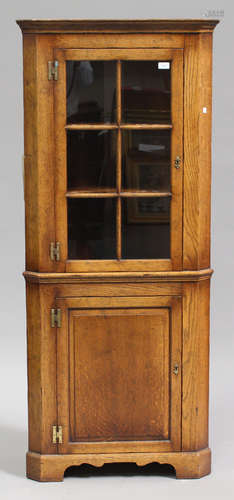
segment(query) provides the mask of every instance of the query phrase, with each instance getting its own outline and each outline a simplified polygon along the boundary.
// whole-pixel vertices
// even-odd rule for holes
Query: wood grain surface
[[[183,252],[184,269],[201,269],[210,266],[210,214],[211,164],[211,82],[212,38],[208,33],[197,36],[189,34],[185,41],[184,110],[184,197]]]
[[[147,309],[113,310],[106,309],[81,311],[73,309],[69,315],[69,321],[70,355],[69,359],[70,373],[70,396],[71,440],[76,441],[161,440],[169,440],[169,381],[170,377],[169,340],[169,308],[165,308],[149,312]]]
[[[114,462],[134,462],[141,466],[151,462],[170,463],[176,470],[176,476],[182,478],[202,477],[210,472],[210,451],[208,447],[209,336],[210,242],[211,126],[212,70],[212,32],[218,21],[206,19],[202,20],[144,20],[140,21],[106,20],[27,20],[18,22],[24,34],[24,135],[26,250],[27,327],[28,373],[29,451],[27,457],[27,476],[38,481],[62,481],[65,470],[70,466],[86,463],[96,466]],[[96,196],[116,197],[119,201],[116,215],[117,227],[117,260],[89,261],[67,260],[67,198],[87,197],[87,192],[69,191],[67,186],[66,157],[66,130],[83,130],[118,129],[118,149],[116,166],[117,180],[116,192],[91,193]],[[121,184],[122,134],[124,130],[168,130],[171,134],[171,187],[163,194],[171,197],[171,259],[145,260],[121,260],[121,209],[120,196],[131,198],[142,194],[135,192],[123,193]],[[117,123],[105,124],[66,124],[66,107],[65,61],[70,60],[117,60]],[[128,60],[172,60],[172,119],[170,123],[132,124],[121,123],[121,58]],[[48,81],[48,61],[59,60],[59,81]],[[61,257],[59,262],[50,259],[50,243],[60,241]],[[51,308],[61,309],[61,327],[51,327]],[[63,431],[63,443],[52,443],[52,429],[61,424]],[[181,169],[173,168],[176,155],[181,157]],[[148,197],[156,194],[148,191]]]
[[[63,320],[57,336],[57,357],[59,397],[58,402],[58,420],[63,427],[64,435],[63,443],[58,445],[60,453],[77,453],[92,450],[96,452],[131,451],[156,451],[164,449],[180,449],[180,432],[181,398],[181,300],[177,297],[141,297],[101,298],[65,298],[57,299],[56,304],[61,309]],[[179,367],[179,374],[175,375],[172,368],[177,363]]]

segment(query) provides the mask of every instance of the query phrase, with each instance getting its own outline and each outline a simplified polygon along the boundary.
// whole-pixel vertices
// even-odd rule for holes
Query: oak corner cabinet
[[[82,20],[18,20],[23,33],[24,72],[26,263],[28,368],[29,448],[27,455],[27,476],[38,481],[61,481],[68,467],[85,463],[97,466],[112,462],[133,462],[139,465],[155,462],[172,464],[178,478],[199,478],[209,473],[211,457],[208,441],[209,316],[210,258],[210,217],[212,34],[217,20],[196,20],[88,21]]]

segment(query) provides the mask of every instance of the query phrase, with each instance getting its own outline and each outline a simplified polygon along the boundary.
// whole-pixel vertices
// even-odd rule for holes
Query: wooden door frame
[[[69,272],[142,271],[157,271],[182,270],[182,230],[183,224],[182,207],[183,185],[183,78],[183,49],[177,49],[107,49],[60,49],[53,50],[54,58],[59,62],[59,77],[54,88],[55,158],[55,208],[56,230],[56,240],[61,243],[60,261],[57,265],[57,270]],[[66,83],[65,60],[84,60],[84,58],[95,60],[142,60],[168,60],[172,61],[171,83],[172,87],[172,103],[171,107],[172,115],[171,158],[171,182],[172,186],[171,211],[171,259],[127,260],[67,260],[67,203],[66,192],[67,178],[66,155]],[[173,166],[176,156],[181,157],[181,166],[178,170]]]
[[[181,450],[181,405],[182,337],[182,298],[179,296],[159,296],[155,297],[94,297],[72,298],[68,297],[56,299],[56,305],[61,311],[62,323],[61,328],[57,328],[57,399],[58,425],[61,425],[63,429],[63,443],[58,445],[58,453],[102,453],[125,452],[146,452],[177,451]],[[101,442],[71,442],[70,438],[69,397],[69,310],[76,309],[125,309],[135,308],[145,309],[150,308],[153,313],[153,308],[164,308],[170,308],[170,398],[170,415],[169,430],[170,440],[123,441]],[[179,370],[176,376],[173,371],[174,364],[178,364]]]

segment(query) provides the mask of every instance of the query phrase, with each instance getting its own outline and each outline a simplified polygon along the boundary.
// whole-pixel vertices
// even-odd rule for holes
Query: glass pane
[[[158,191],[170,191],[170,142],[171,132],[167,130],[160,131],[140,130],[125,130],[123,133],[123,145],[122,149],[123,153],[122,162],[122,187],[127,190]]]
[[[116,200],[111,198],[92,198],[90,199],[68,199],[68,259],[116,259]]]
[[[66,76],[67,85],[66,89],[67,101],[67,123],[107,123],[113,121],[115,101],[114,97],[116,85],[116,63],[113,61],[94,61],[67,61],[66,66]]]
[[[67,131],[67,167],[68,189],[93,190],[98,190],[115,189],[116,169],[116,131],[110,130],[91,130],[86,131]]]
[[[171,81],[171,77],[170,62],[150,61],[124,61],[122,64],[122,121],[132,123],[161,123],[170,122]]]
[[[132,198],[122,199],[122,258],[127,259],[163,259],[170,258],[170,198],[164,197],[140,197]]]

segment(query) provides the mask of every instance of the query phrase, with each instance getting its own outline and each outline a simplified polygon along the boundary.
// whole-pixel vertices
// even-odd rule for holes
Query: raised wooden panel
[[[57,333],[58,399],[58,418],[64,432],[64,443],[59,446],[59,452],[64,453],[88,452],[91,448],[94,452],[128,451],[153,451],[175,449],[180,449],[181,383],[181,303],[180,298],[164,297],[130,298],[105,298],[57,299],[56,304],[62,311],[62,327]],[[178,375],[173,374],[173,368],[176,363],[180,369]]]
[[[169,309],[158,309],[153,313],[144,309],[114,310],[71,311],[69,319],[70,355],[69,361],[70,369],[70,395],[71,441],[96,441],[164,439],[169,439],[169,378],[170,374],[169,343]]]

